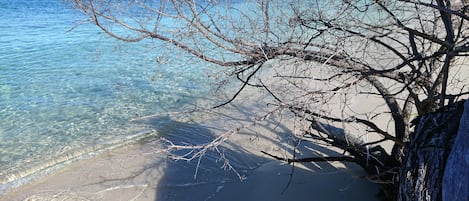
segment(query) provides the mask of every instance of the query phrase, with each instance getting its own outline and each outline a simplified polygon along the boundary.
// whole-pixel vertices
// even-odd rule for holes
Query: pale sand
[[[365,173],[356,165],[348,163],[318,163],[296,164],[293,170],[291,164],[283,164],[264,155],[259,151],[265,151],[282,157],[291,157],[292,149],[291,143],[290,132],[298,130],[291,117],[286,114],[281,117],[273,115],[258,125],[242,129],[238,134],[232,136],[226,145],[225,154],[240,173],[247,178],[241,182],[233,171],[221,169],[222,163],[215,154],[210,153],[202,160],[196,179],[194,177],[197,161],[188,162],[168,160],[164,153],[157,152],[163,146],[154,139],[148,139],[144,142],[104,152],[92,158],[79,161],[57,171],[52,174],[4,194],[0,199],[5,201],[22,200],[142,200],[157,201],[175,200],[180,201],[221,200],[316,200],[321,201],[334,200],[378,200],[379,185],[364,179]],[[246,104],[220,109],[219,114],[206,115],[191,114],[175,119],[169,116],[149,118],[148,123],[164,120],[168,123],[162,126],[155,122],[155,128],[162,136],[177,142],[204,142],[230,129],[251,124],[251,114],[260,114],[257,103],[263,106],[264,102],[249,100],[257,104],[246,106]],[[335,150],[308,143],[304,143],[299,146],[301,157],[312,156],[312,152],[306,149],[314,149],[316,154],[339,155]]]
[[[15,190],[4,196],[1,200],[119,200],[216,200],[224,201],[229,200],[250,200],[254,201],[263,200],[351,200],[372,201],[377,200],[378,186],[359,177],[365,174],[355,166],[348,163],[341,169],[325,163],[318,164],[324,169],[318,169],[309,165],[304,168],[294,168],[293,177],[288,187],[291,171],[291,165],[283,165],[277,161],[271,161],[263,164],[248,174],[246,180],[242,182],[234,180],[226,181],[206,182],[193,180],[193,169],[173,163],[170,167],[162,168],[166,163],[143,153],[138,147],[128,147],[123,149],[104,154],[94,159],[79,162],[50,176]]]

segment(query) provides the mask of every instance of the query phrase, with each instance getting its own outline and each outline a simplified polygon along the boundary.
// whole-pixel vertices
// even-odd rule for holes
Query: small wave
[[[35,179],[46,175],[73,162],[83,159],[91,157],[103,152],[103,151],[115,149],[127,145],[138,142],[153,136],[157,135],[157,131],[153,130],[147,130],[123,137],[107,143],[88,147],[68,152],[59,156],[36,165],[31,166],[22,168],[13,172],[8,173],[4,175],[0,175],[0,195],[12,189],[28,183]]]

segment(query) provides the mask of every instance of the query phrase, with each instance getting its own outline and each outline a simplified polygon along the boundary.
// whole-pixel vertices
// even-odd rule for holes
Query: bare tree
[[[344,150],[344,157],[335,157],[300,159],[283,159],[290,161],[352,161],[359,164],[377,180],[394,187],[398,169],[402,163],[403,147],[408,143],[412,118],[427,114],[452,103],[469,93],[460,75],[463,67],[464,58],[469,55],[468,8],[463,1],[459,2],[447,0],[293,0],[279,1],[273,0],[239,1],[149,0],[114,1],[110,0],[73,0],[75,6],[89,17],[90,21],[114,38],[128,42],[147,40],[156,40],[185,52],[201,61],[220,66],[228,76],[238,80],[241,84],[231,97],[213,108],[220,107],[233,102],[242,91],[249,87],[262,89],[272,97],[272,110],[287,110],[298,116],[307,127],[298,139],[325,143]],[[359,100],[375,102],[371,107],[356,107]],[[392,151],[387,151],[381,147],[381,143],[392,143]],[[361,139],[366,135],[375,136],[374,141]],[[214,145],[218,145],[226,138],[220,138]],[[197,149],[204,149],[209,146],[198,146]]]

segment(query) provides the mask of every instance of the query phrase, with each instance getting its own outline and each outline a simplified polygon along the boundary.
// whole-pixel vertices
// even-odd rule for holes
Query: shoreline
[[[30,201],[55,200],[185,200],[259,200],[305,200],[309,200],[313,197],[323,200],[362,200],[377,201],[379,187],[363,178],[364,172],[358,167],[349,164],[337,169],[332,165],[325,163],[320,164],[321,170],[314,167],[300,165],[294,169],[292,180],[290,180],[291,166],[275,160],[268,160],[247,174],[245,182],[234,179],[214,181],[195,181],[189,178],[193,176],[193,171],[186,167],[169,166],[173,169],[166,176],[164,172],[168,168],[154,167],[141,172],[141,168],[136,165],[143,165],[149,162],[138,156],[143,153],[140,145],[132,145],[118,150],[110,151],[96,158],[79,161],[64,169],[32,183],[14,190],[0,200],[26,200]],[[184,182],[172,181],[173,176],[187,177]],[[122,163],[130,158],[134,162],[131,166]],[[125,175],[115,173],[123,170],[131,172]],[[113,172],[101,172],[105,168],[110,168]],[[152,179],[148,179],[149,175],[153,175]],[[229,176],[229,172],[224,172]]]
[[[145,139],[155,135],[155,131],[151,130],[146,130],[121,138],[117,139],[112,142],[90,146],[80,149],[67,152],[56,157],[43,162],[24,167],[24,168],[7,173],[0,178],[0,195],[6,193],[7,193],[13,189],[26,185],[36,180],[54,173],[56,171],[64,168],[72,164],[77,161],[89,159],[101,153],[122,147]]]
[[[152,154],[144,150],[148,148],[143,145],[136,144],[105,152],[95,158],[79,161],[53,174],[16,189],[3,196],[0,200],[52,201],[57,200],[177,200],[234,200],[244,200],[248,201],[263,200],[289,200],[308,201],[313,197],[317,200],[329,200],[333,201],[348,200],[378,201],[379,186],[363,178],[364,172],[354,164],[330,164],[323,162],[319,163],[321,170],[312,164],[306,165],[299,164],[295,167],[291,181],[292,166],[275,160],[269,159],[247,173],[245,181],[240,181],[235,178],[210,181],[205,178],[198,180],[193,180],[193,166],[187,167],[179,163],[172,163],[157,167],[161,162],[151,162],[145,155],[155,159]],[[223,178],[229,178],[231,173],[220,169]],[[184,179],[172,178],[174,177],[181,177]],[[338,169],[335,165],[343,167]],[[111,171],[102,171],[106,169]]]
[[[176,118],[166,116],[148,120],[156,122],[162,118],[170,120],[155,131],[160,133],[139,142],[104,151],[92,157],[74,162],[44,177],[5,193],[0,200],[29,200],[33,201],[52,200],[248,200],[309,200],[313,197],[320,197],[326,200],[341,200],[351,198],[362,200],[378,201],[379,185],[372,183],[364,178],[365,174],[359,167],[353,164],[336,162],[332,163],[323,162],[302,164],[296,163],[295,167],[270,158],[259,151],[265,151],[275,155],[288,157],[293,150],[287,143],[294,124],[274,115],[262,122],[253,126],[246,126],[252,122],[253,115],[261,112],[256,105],[264,103],[253,101],[250,105],[231,105],[210,114],[193,113]],[[190,162],[169,160],[165,153],[160,152],[164,148],[158,138],[163,137],[172,141],[182,143],[202,143],[241,126],[245,127],[232,137],[220,148],[231,164],[247,180],[241,181],[233,171],[223,169],[223,162],[216,153],[209,152],[203,157],[199,166],[196,159]],[[333,150],[310,143],[302,146],[324,155],[340,154]],[[303,150],[304,154],[314,154],[309,151]],[[293,178],[289,176],[293,169]],[[288,183],[289,188],[284,190]]]

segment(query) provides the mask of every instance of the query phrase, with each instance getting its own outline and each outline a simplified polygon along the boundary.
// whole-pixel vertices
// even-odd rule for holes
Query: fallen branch
[[[357,161],[354,157],[344,156],[330,157],[332,156],[326,157],[317,157],[299,158],[300,159],[292,158],[294,159],[288,158],[284,158],[277,156],[271,154],[264,151],[261,151],[261,153],[262,153],[269,156],[273,158],[281,161],[285,161],[290,164],[290,163],[297,162],[329,162],[340,161],[353,162],[357,162]]]

